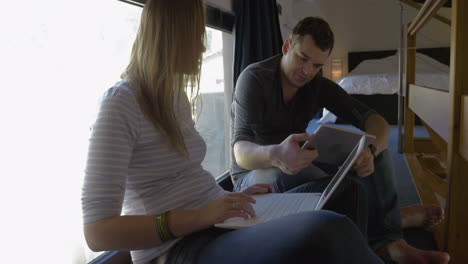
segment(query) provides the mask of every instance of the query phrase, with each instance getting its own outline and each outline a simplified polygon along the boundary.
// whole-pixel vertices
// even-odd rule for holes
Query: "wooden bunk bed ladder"
[[[445,221],[433,229],[438,246],[442,250],[448,251],[451,257],[451,263],[468,263],[468,196],[467,192],[468,186],[468,52],[466,48],[468,44],[468,1],[462,0],[452,0],[450,75],[450,88],[448,93],[438,91],[415,85],[415,58],[416,34],[429,20],[445,2],[441,0],[428,0],[408,28],[407,43],[408,47],[407,58],[407,81],[405,101],[405,126],[404,149],[406,159],[416,184],[418,192],[423,203],[435,203],[445,207],[446,211]],[[420,139],[413,136],[415,114],[422,119],[431,138]],[[438,110],[428,109],[427,104],[432,101],[437,103]],[[434,103],[429,103],[432,108]]]

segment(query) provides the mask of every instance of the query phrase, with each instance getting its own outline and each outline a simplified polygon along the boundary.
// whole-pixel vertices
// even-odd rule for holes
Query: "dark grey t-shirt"
[[[349,95],[336,83],[323,77],[319,74],[312,80],[300,89],[295,96],[288,104],[284,103],[280,78],[280,67],[281,54],[266,60],[252,64],[245,69],[238,78],[232,107],[234,122],[234,130],[232,144],[240,140],[245,140],[261,145],[279,144],[290,135],[296,133],[304,133],[310,120],[315,116],[320,109],[325,107],[337,116],[364,130],[365,121],[372,114],[377,113]],[[238,166],[232,154],[231,175],[234,181],[248,171]]]

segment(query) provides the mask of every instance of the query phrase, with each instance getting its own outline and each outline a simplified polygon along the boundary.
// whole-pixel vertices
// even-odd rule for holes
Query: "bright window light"
[[[90,128],[97,110],[98,100],[104,91],[119,80],[121,72],[125,69],[138,25],[142,9],[116,0],[87,0],[68,3],[62,1],[47,0],[43,1],[6,1],[0,9],[0,30],[2,37],[0,44],[0,69],[2,76],[0,107],[2,125],[1,140],[2,187],[0,192],[2,204],[1,229],[3,244],[2,263],[85,263],[96,256],[85,245],[82,229],[81,202],[81,187],[84,171]]]
[[[91,252],[86,246],[82,230],[81,189],[91,125],[95,117],[100,97],[105,90],[120,80],[120,75],[127,65],[133,41],[137,30],[142,9],[116,0],[92,0],[72,1],[45,0],[41,1],[7,1],[0,7],[0,30],[2,37],[0,44],[0,59],[1,85],[0,108],[1,132],[0,163],[2,167],[0,234],[2,245],[2,263],[86,263],[99,254]],[[221,31],[208,29],[208,36],[212,39],[204,56],[201,91],[204,101],[204,108],[196,127],[208,142],[208,152],[219,147],[224,151],[224,89],[222,45]],[[209,154],[203,164],[215,176],[226,168],[223,154]]]

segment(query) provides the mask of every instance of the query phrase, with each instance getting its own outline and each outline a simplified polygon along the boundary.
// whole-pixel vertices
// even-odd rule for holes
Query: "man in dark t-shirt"
[[[333,48],[334,39],[333,34],[327,22],[320,18],[308,17],[299,22],[283,45],[282,54],[251,65],[242,72],[237,81],[233,105],[234,120],[233,155],[231,174],[236,191],[257,183],[272,183],[277,192],[284,192],[306,183],[326,181],[336,168],[312,163],[319,154],[316,150],[301,149],[301,144],[314,136],[305,132],[309,122],[321,108],[325,107],[336,115],[368,133],[376,136],[375,142],[361,153],[353,166],[353,171],[349,177],[363,185],[367,193],[369,204],[368,229],[368,238],[371,246],[378,253],[400,263],[447,263],[448,254],[440,252],[419,250],[408,245],[402,238],[402,227],[410,227],[408,220],[417,217],[424,219],[434,218],[433,224],[439,223],[444,212],[439,207],[431,213],[427,210],[421,210],[401,219],[393,177],[393,165],[387,149],[389,133],[389,125],[381,116],[349,95],[337,84],[323,77],[320,73]]]
[[[376,115],[376,112],[348,95],[340,86],[318,74],[303,86],[290,98],[285,98],[281,83],[280,63],[283,56],[278,55],[264,61],[250,65],[242,73],[238,79],[234,105],[235,109],[234,135],[233,136],[234,142],[243,141],[253,142],[258,145],[269,146],[280,143],[291,135],[304,133],[310,120],[314,117],[321,108],[325,107],[362,130],[365,130],[366,120],[372,115]],[[284,162],[280,164],[270,164],[289,174],[295,174],[306,168]],[[231,170],[231,175],[235,181],[249,171],[238,165],[234,158]],[[300,136],[294,136],[293,142],[305,141],[309,139],[309,135],[304,134]],[[309,165],[311,161],[309,157],[303,165]],[[302,153],[309,153],[305,149]],[[277,191],[286,191],[279,188]],[[238,156],[242,158],[242,153]],[[386,124],[384,120],[382,125]]]

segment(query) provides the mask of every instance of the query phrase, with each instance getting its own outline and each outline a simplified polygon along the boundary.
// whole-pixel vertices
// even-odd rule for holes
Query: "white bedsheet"
[[[362,94],[366,95],[377,94],[393,94],[398,92],[398,59],[397,54],[383,59],[373,60],[366,60],[361,63],[351,72],[337,82],[350,94]],[[435,88],[443,90],[448,90],[449,84],[449,67],[423,54],[416,53],[416,84]]]

